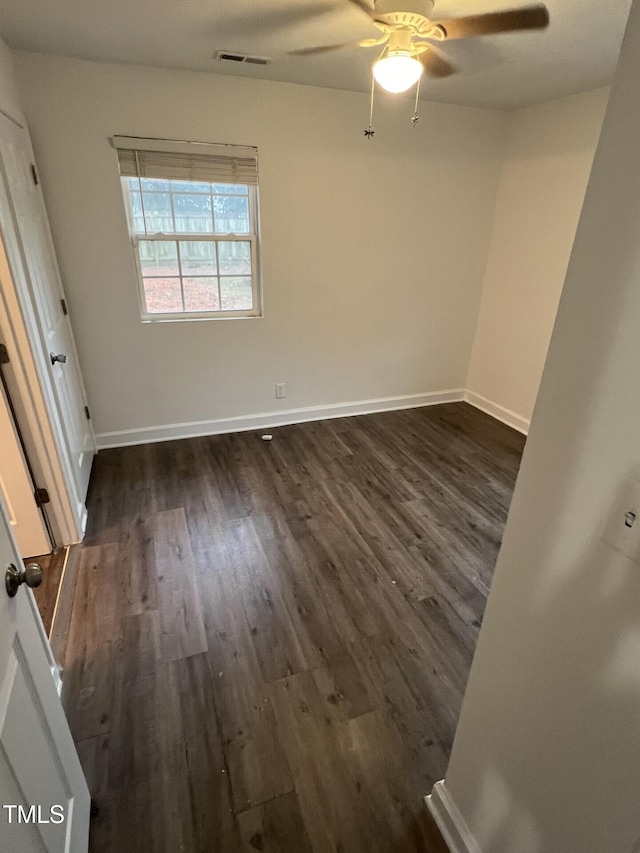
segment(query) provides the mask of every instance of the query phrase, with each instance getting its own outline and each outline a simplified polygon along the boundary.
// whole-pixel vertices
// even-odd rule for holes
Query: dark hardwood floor
[[[67,548],[58,548],[49,554],[24,559],[25,565],[32,562],[36,562],[43,568],[43,580],[40,586],[34,589],[34,596],[47,634],[50,638],[61,583],[67,554]]]
[[[89,530],[81,551],[65,661],[64,702],[93,796],[101,811],[92,826],[92,853],[256,853],[442,853],[445,848],[421,800],[445,769],[524,442],[520,435],[465,404],[447,405],[278,428],[269,443],[253,432],[102,451],[96,459],[89,495]]]

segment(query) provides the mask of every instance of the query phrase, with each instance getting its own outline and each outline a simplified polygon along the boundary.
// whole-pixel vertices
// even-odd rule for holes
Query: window
[[[253,148],[115,137],[123,191],[138,274],[143,321],[261,316],[259,261],[257,174],[257,151]]]

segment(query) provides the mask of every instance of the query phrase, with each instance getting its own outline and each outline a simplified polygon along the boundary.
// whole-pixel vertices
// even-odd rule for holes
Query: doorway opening
[[[82,539],[86,522],[85,494],[95,446],[77,355],[30,140],[25,126],[0,113],[0,491],[9,512],[11,530],[21,557],[27,562],[38,562],[42,570],[42,585],[34,593],[47,635],[51,640],[68,561],[68,547]]]
[[[26,565],[35,562],[42,568],[43,584],[33,589],[47,637],[51,638],[55,624],[64,581],[69,549],[59,544],[47,508],[50,502],[48,490],[38,485],[35,460],[32,460],[26,437],[19,421],[10,385],[10,357],[6,346],[2,341],[0,330],[0,440],[2,447],[0,458],[0,490],[9,514],[9,521],[21,557]]]

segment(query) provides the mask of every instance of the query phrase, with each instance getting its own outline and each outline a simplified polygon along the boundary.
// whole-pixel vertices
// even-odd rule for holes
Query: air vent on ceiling
[[[220,50],[214,54],[214,58],[220,61],[225,61],[258,65],[265,65],[273,61],[269,58],[261,56],[254,56],[233,52]]]

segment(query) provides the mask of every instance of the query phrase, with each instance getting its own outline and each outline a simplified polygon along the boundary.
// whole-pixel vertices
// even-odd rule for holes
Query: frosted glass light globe
[[[423,69],[421,63],[410,55],[408,51],[398,51],[385,57],[374,65],[373,72],[376,81],[387,91],[393,93],[400,93],[407,90],[419,80]]]

